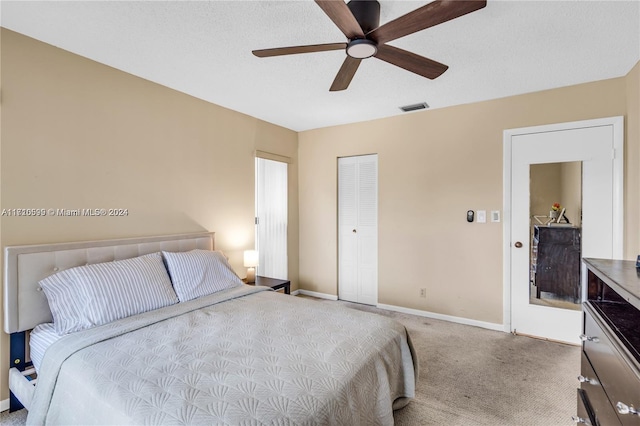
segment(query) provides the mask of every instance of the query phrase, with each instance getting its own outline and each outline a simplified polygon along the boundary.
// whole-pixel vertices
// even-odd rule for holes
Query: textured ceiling
[[[210,102],[298,131],[403,114],[398,107],[425,101],[434,109],[625,75],[640,58],[640,1],[489,1],[484,9],[389,43],[446,64],[450,67],[440,78],[429,80],[373,58],[363,61],[349,88],[342,92],[328,92],[329,88],[346,54],[338,51],[265,58],[254,57],[250,50],[295,45],[341,42],[346,38],[312,0],[284,1],[4,1],[0,2],[1,26]],[[424,1],[381,1],[381,24],[428,3]]]

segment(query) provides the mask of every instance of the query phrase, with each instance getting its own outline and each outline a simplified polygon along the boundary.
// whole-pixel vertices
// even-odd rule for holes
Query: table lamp
[[[246,283],[255,283],[255,269],[258,265],[258,252],[255,250],[245,250],[244,253],[244,266],[248,268],[247,271],[247,276],[245,280]]]

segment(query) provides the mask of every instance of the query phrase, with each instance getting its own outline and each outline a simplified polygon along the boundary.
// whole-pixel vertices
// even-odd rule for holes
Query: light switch
[[[477,213],[477,222],[480,223],[486,223],[486,211],[484,210],[478,210]]]
[[[500,211],[498,210],[494,211],[491,211],[491,222],[500,222]]]

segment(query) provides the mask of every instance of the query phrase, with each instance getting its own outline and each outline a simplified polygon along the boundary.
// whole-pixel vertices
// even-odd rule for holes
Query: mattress
[[[282,424],[320,425],[340,424],[393,425],[393,410],[406,405],[415,393],[417,362],[407,331],[402,325],[386,317],[343,307],[279,294],[262,288],[243,286],[64,336],[50,346],[42,361],[35,393],[27,424]]]
[[[46,323],[36,326],[31,332],[29,342],[31,360],[37,372],[39,369],[46,350],[51,344],[60,339],[60,336],[55,332],[53,323]]]

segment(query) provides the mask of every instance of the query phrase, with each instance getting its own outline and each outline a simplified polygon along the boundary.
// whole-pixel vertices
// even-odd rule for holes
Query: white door
[[[261,158],[256,158],[256,246],[258,253],[258,264],[257,271],[259,275],[279,279],[288,279],[287,229],[288,225],[288,163]]]
[[[530,165],[535,164],[582,161],[582,257],[607,258],[622,258],[622,116],[610,119],[594,120],[557,125],[505,131],[505,210],[505,286],[510,286],[510,312],[506,312],[506,324],[510,320],[510,332],[572,343],[579,343],[582,315],[581,311],[530,304]],[[586,294],[585,275],[583,266],[582,283],[582,298]]]
[[[366,304],[377,305],[378,296],[378,276],[377,223],[378,199],[377,193],[378,163],[377,154],[361,156],[338,158],[338,252],[339,262],[338,291],[340,299]]]

